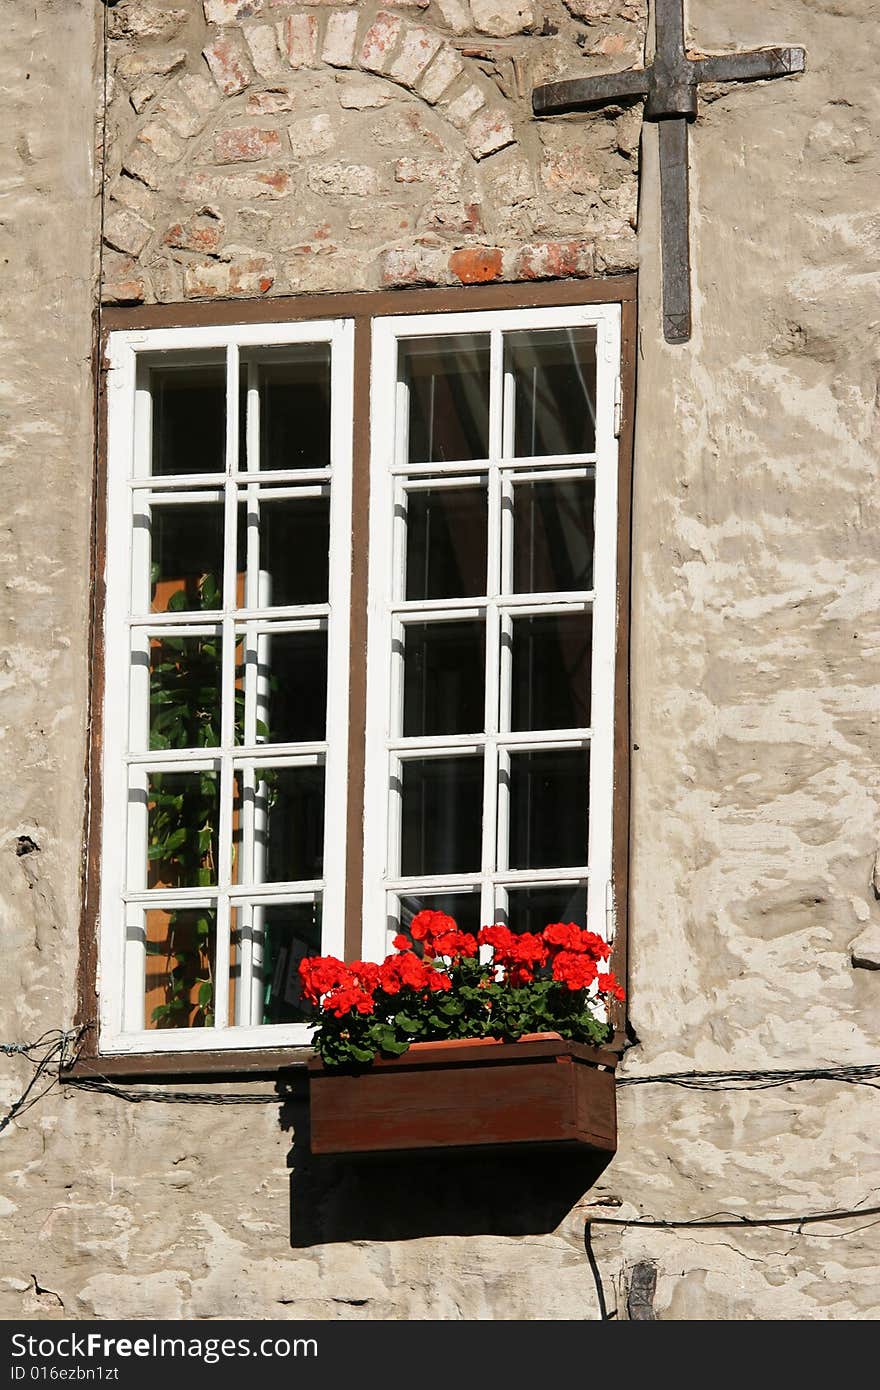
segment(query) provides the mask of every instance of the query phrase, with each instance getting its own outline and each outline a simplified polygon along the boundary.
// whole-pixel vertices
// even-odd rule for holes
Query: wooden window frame
[[[108,446],[107,349],[110,333],[136,334],[148,330],[211,329],[215,331],[259,325],[262,337],[268,324],[306,325],[317,320],[353,322],[353,428],[352,432],[350,608],[348,667],[348,800],[346,820],[344,901],[344,953],[349,959],[362,953],[361,927],[364,899],[364,798],[367,702],[367,604],[370,521],[370,410],[373,324],[386,316],[433,315],[610,304],[620,306],[620,395],[618,439],[612,827],[610,911],[614,936],[613,967],[620,978],[626,979],[629,773],[630,728],[628,691],[631,497],[636,353],[636,277],[632,275],[592,281],[560,281],[440,290],[427,289],[279,298],[263,302],[161,305],[136,308],[104,308],[96,336],[99,410],[96,454],[91,631],[92,646],[86,820],[77,1019],[84,1039],[72,1073],[91,1076],[276,1075],[279,1069],[303,1065],[311,1053],[309,1046],[271,1042],[235,1049],[101,1051],[98,1032],[98,934],[100,913],[102,824],[105,810],[101,763],[105,662],[104,637]],[[620,1037],[624,1021],[622,1009],[614,1021]]]

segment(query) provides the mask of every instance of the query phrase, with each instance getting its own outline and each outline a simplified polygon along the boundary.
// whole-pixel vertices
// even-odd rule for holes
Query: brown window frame
[[[369,515],[371,324],[377,317],[605,303],[621,305],[621,407],[618,464],[617,615],[614,712],[613,867],[615,930],[612,966],[619,979],[627,980],[627,947],[630,765],[629,644],[632,476],[635,396],[637,276],[629,275],[602,279],[280,297],[264,301],[181,304],[104,308],[96,325],[95,361],[97,410],[91,573],[89,731],[86,777],[85,840],[76,1023],[83,1033],[78,1056],[67,1075],[74,1077],[263,1076],[304,1065],[312,1050],[303,1046],[104,1055],[98,1049],[98,928],[102,791],[100,757],[102,745],[103,631],[107,461],[106,350],[108,333],[119,330],[230,325],[341,318],[354,320],[354,367],[350,663],[346,877],[346,957],[359,955],[363,872],[363,820],[366,722],[366,654]],[[626,1014],[620,1006],[614,1021],[616,1045],[621,1045]]]

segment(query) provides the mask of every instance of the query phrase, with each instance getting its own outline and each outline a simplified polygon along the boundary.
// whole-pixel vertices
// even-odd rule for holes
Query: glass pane
[[[590,694],[592,617],[590,613],[577,612],[561,614],[515,618],[513,622],[511,727],[513,731],[579,728],[587,728],[590,722]]]
[[[406,600],[417,600],[480,596],[486,593],[487,558],[487,492],[485,487],[457,487],[409,492],[407,502]]]
[[[145,912],[146,955],[144,989],[144,1024],[147,1029],[210,1027],[214,1022],[214,999],[213,976],[216,939],[216,911],[208,908],[189,908],[178,910],[155,909]]]
[[[154,638],[150,642],[149,657],[137,652],[133,654],[133,663],[149,660],[149,748],[154,749],[216,747],[220,742],[220,691],[221,645],[219,632],[206,635]]]
[[[405,628],[403,733],[406,737],[480,732],[484,728],[485,678],[485,621],[479,619],[408,624]]]
[[[555,922],[573,922],[582,927],[586,927],[586,883],[570,885],[515,889],[508,890],[509,905],[507,911],[499,909],[496,914],[501,922],[505,921],[516,932],[541,932],[545,926]]]
[[[587,863],[589,752],[585,749],[514,753],[510,755],[509,810],[509,867],[513,869],[583,865]]]
[[[513,454],[520,457],[594,452],[595,444],[595,409],[596,385],[595,328],[581,327],[517,332],[504,336],[504,370],[513,377],[514,419]]]
[[[407,760],[402,764],[401,875],[408,876],[479,871],[481,859],[483,760],[480,756],[456,756]]]
[[[514,487],[514,572],[513,591],[517,593],[556,592],[593,589],[594,480],[580,480],[519,484]]]
[[[263,470],[275,469],[326,468],[330,463],[330,344],[307,344],[298,349],[284,351],[285,360],[260,361],[257,368],[258,381],[260,436],[259,467]]]
[[[130,792],[133,815],[146,796],[147,808],[147,882],[149,888],[167,887],[180,888],[212,885],[217,881],[219,810],[219,779],[216,771],[180,772],[149,772],[146,793],[135,790]]]
[[[246,660],[248,671],[255,672],[256,686],[255,727],[245,731],[241,722],[236,727],[236,741],[284,743],[322,741],[326,735],[327,685],[327,631],[261,633],[247,649]]]
[[[440,911],[452,916],[460,929],[476,935],[480,926],[480,892],[465,893],[420,893],[400,897],[397,915],[392,917],[389,926],[392,933],[399,931],[408,932],[413,918],[422,910]]]
[[[241,1026],[301,1022],[305,1018],[298,966],[304,957],[321,953],[321,906],[318,902],[306,904],[247,905],[233,909],[230,969],[229,1022]]]
[[[223,546],[223,504],[218,502],[172,505],[152,504],[149,521],[150,553],[151,610],[155,612],[194,610],[216,610],[222,606]]]
[[[250,557],[251,561],[250,578],[258,574],[257,593],[250,596],[247,606],[274,607],[324,603],[328,601],[330,496],[261,500],[248,506],[245,526],[245,506],[240,507],[238,547],[238,568],[240,573],[247,568],[249,535],[255,538]]]
[[[152,448],[151,471],[153,475],[209,473],[225,472],[225,434],[226,430],[225,363],[221,356],[214,366],[178,366],[155,368],[150,372],[150,388],[152,399]]]
[[[412,463],[448,462],[489,457],[489,335],[479,334],[404,340],[400,343],[400,378],[408,387],[409,402],[408,461]]]
[[[236,883],[256,883],[321,879],[323,870],[324,816],[324,766],[270,768],[238,772],[233,824],[235,875]]]

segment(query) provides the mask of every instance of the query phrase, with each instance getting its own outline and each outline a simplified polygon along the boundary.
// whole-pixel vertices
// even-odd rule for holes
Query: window
[[[621,311],[619,303],[560,304],[558,287],[548,307],[394,314],[401,297],[381,296],[378,312],[296,322],[114,330],[109,335],[99,974],[102,1055],[284,1047],[307,1041],[296,968],[303,955],[319,951],[382,958],[393,934],[424,906],[442,907],[470,929],[496,919],[527,931],[553,920],[577,920],[606,936],[611,928],[617,627],[618,449]]]

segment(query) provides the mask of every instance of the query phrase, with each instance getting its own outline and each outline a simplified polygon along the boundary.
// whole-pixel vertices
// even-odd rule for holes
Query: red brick
[[[146,296],[146,283],[137,270],[136,262],[132,258],[117,256],[109,252],[104,259],[104,278],[101,291],[102,303],[142,303]]]
[[[211,255],[219,249],[225,226],[219,216],[211,212],[202,212],[182,223],[177,223],[168,228],[163,238],[163,242],[170,247]]]
[[[219,37],[204,49],[203,53],[218,87],[227,96],[235,95],[251,84],[252,75],[239,34],[233,34],[228,37]]]
[[[429,285],[446,283],[449,278],[445,251],[412,246],[402,249],[392,249],[385,252],[381,259],[381,274],[382,284],[387,287],[423,284]]]
[[[243,126],[230,128],[216,133],[213,144],[213,157],[215,162],[222,164],[259,161],[263,159],[277,157],[282,152],[282,142],[280,133],[273,129],[264,129],[252,126]]]
[[[533,280],[548,278],[569,278],[588,277],[594,273],[594,243],[578,240],[535,243],[521,247],[514,261],[514,274],[518,279]]]
[[[387,12],[379,12],[373,24],[368,30],[364,38],[359,59],[361,67],[369,71],[383,72],[389,61],[402,27],[402,19]]]
[[[277,27],[279,46],[287,58],[289,65],[295,69],[315,67],[317,58],[318,21],[315,16],[293,15],[282,21]]]
[[[499,248],[469,247],[454,252],[449,259],[449,268],[453,275],[464,284],[486,283],[499,278],[502,272],[503,253]]]
[[[207,261],[188,266],[184,273],[184,295],[188,298],[249,297],[268,292],[275,280],[275,270],[272,262],[269,258],[255,254],[238,256],[227,262]]]

